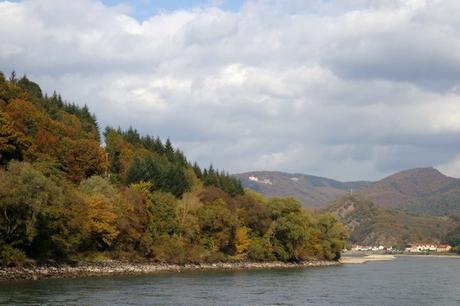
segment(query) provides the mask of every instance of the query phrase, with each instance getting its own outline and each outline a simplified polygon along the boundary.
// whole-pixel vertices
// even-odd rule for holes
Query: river
[[[460,258],[440,258],[398,257],[396,260],[363,264],[350,264],[341,266],[294,269],[262,270],[227,272],[204,272],[164,273],[152,275],[67,279],[53,279],[34,281],[20,281],[0,282],[0,304],[13,305],[460,305]]]

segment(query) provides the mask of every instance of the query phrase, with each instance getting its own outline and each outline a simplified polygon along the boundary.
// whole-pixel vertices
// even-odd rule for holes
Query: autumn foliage
[[[239,181],[226,173],[213,168],[201,169],[196,163],[192,165],[181,151],[174,147],[169,139],[162,141],[159,137],[142,136],[134,129],[123,130],[107,127],[104,132],[105,147],[101,146],[97,122],[86,106],[82,107],[65,101],[56,93],[50,96],[43,95],[39,86],[24,77],[18,80],[13,75],[8,81],[0,72],[0,265],[20,264],[26,261],[77,260],[98,257],[133,260],[151,260],[170,263],[209,262],[233,260],[271,260],[294,261],[318,258],[337,259],[347,236],[345,228],[332,215],[319,215],[306,211],[293,199],[266,199],[252,191],[244,191]]]

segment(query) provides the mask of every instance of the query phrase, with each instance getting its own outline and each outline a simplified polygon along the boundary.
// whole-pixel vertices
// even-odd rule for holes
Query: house
[[[412,244],[407,247],[406,247],[405,251],[408,252],[412,253],[429,252],[446,252],[450,250],[452,248],[448,245],[439,245],[432,243],[415,243],[417,244]]]
[[[452,247],[450,245],[446,244],[441,244],[437,246],[436,251],[437,252],[448,252],[450,251]]]
[[[375,246],[361,245],[357,244],[353,244],[351,250],[352,251],[374,251],[372,252],[379,251],[384,251],[385,249],[385,247],[383,245]]]
[[[370,246],[365,245],[353,244],[351,250],[354,251],[368,251],[372,249],[372,247]]]

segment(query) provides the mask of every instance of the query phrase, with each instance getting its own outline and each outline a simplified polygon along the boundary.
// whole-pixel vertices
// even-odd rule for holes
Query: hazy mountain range
[[[280,196],[292,196],[298,199],[306,207],[328,211],[336,214],[349,229],[350,233],[350,241],[354,243],[379,244],[402,246],[408,243],[424,241],[442,241],[446,235],[458,226],[460,218],[460,179],[449,177],[433,168],[418,168],[399,172],[375,182],[366,181],[348,182],[342,182],[327,178],[301,174],[263,171],[249,172],[235,175],[242,181],[244,187],[252,189],[269,197]]]
[[[254,190],[270,197],[277,196],[292,196],[298,199],[306,207],[323,209],[330,203],[345,195],[353,194],[362,196],[380,206],[388,208],[398,208],[407,210],[411,212],[440,216],[451,215],[460,215],[460,179],[449,177],[433,168],[417,168],[399,172],[375,182],[366,181],[342,182],[327,178],[302,174],[292,174],[280,172],[260,171],[235,174],[242,181],[243,186]]]

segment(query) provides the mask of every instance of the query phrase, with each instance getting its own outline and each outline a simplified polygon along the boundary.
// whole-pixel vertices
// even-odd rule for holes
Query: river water
[[[259,270],[231,272],[204,272],[166,273],[151,275],[49,280],[0,282],[0,304],[13,305],[460,305],[460,259],[452,258],[436,258],[398,257],[395,261],[373,262],[365,264],[351,264],[339,266],[297,269]]]

